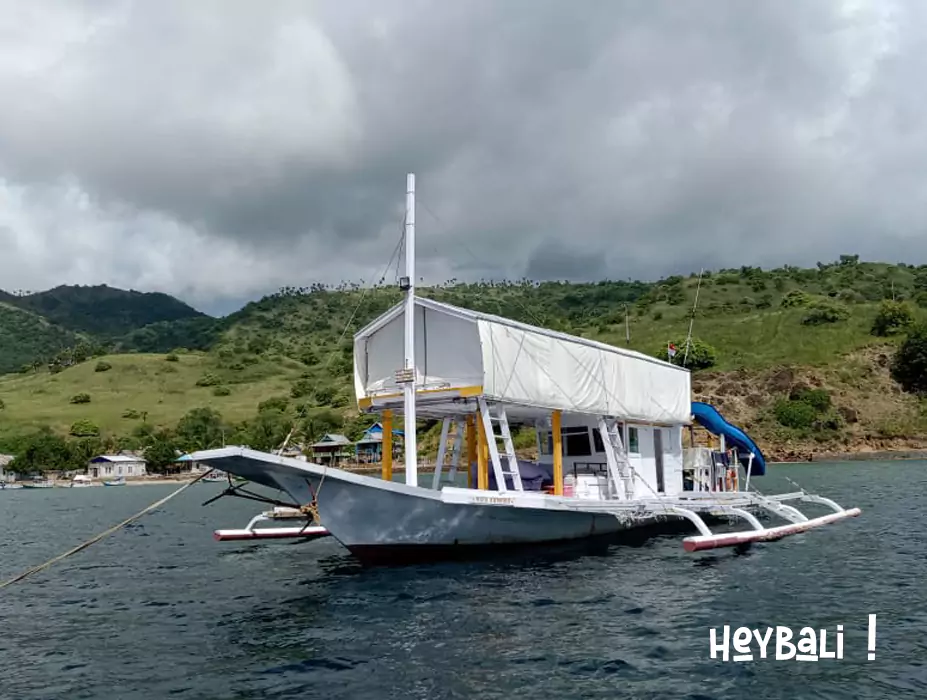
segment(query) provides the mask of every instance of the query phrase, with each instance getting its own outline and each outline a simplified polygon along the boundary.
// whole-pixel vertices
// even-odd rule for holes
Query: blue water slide
[[[766,461],[761,451],[754,441],[740,429],[727,422],[717,409],[709,404],[701,402],[692,402],[691,411],[695,421],[714,435],[724,435],[726,447],[736,447],[738,451],[738,459],[746,468],[749,461],[749,454],[753,453],[754,457],[750,469],[751,476],[763,476],[766,471]]]

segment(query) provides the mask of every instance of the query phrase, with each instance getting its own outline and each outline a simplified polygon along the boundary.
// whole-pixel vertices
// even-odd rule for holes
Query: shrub
[[[221,379],[213,373],[206,372],[198,381],[197,379],[196,385],[203,387],[215,386],[221,383]]]
[[[126,409],[122,414],[122,418],[129,419],[137,419],[141,417],[140,412],[134,409]]]
[[[829,393],[824,389],[799,388],[790,394],[789,399],[794,402],[801,402],[809,404],[816,412],[821,413],[828,411],[831,407],[831,398]]]
[[[316,402],[320,405],[330,405],[336,393],[334,389],[330,386],[317,386],[313,392]]]
[[[849,317],[849,313],[845,306],[822,300],[814,303],[810,306],[808,311],[800,322],[805,325],[820,325],[842,321]]]
[[[796,401],[785,399],[776,402],[774,409],[774,414],[777,421],[783,426],[801,430],[810,429],[817,417],[817,413],[812,405],[803,401]]]
[[[289,404],[289,398],[282,396],[276,396],[278,397],[273,397],[259,403],[258,406],[258,413],[269,411],[276,411],[285,412]]]
[[[178,362],[179,358],[177,354],[173,353],[170,353],[166,355],[165,360],[169,362]]]
[[[689,342],[687,353],[685,339],[674,343],[678,353],[670,360],[673,364],[695,370],[708,369],[717,363],[717,352],[712,346],[696,338],[692,338]],[[666,349],[664,348],[661,355],[656,355],[662,359],[666,359]]]
[[[5,408],[5,404],[3,400],[1,398],[0,401],[0,410],[4,410]]]
[[[90,403],[91,399],[90,394],[83,392],[75,395],[70,398],[70,404],[83,404]]]
[[[871,330],[872,335],[884,337],[900,333],[911,327],[915,320],[914,313],[910,306],[904,302],[886,300],[881,303]]]
[[[313,391],[312,381],[305,379],[300,379],[295,382],[291,388],[290,394],[292,398],[299,398],[310,395]]]
[[[890,371],[892,378],[901,385],[904,390],[911,393],[922,395],[927,394],[927,326],[922,324],[913,328],[896,352],[892,360]]]
[[[109,370],[113,367],[110,363],[103,361],[99,361],[95,367],[95,372],[104,372]]]
[[[843,303],[854,304],[862,303],[865,301],[865,297],[860,293],[853,289],[842,289],[837,293],[836,298]]]
[[[71,436],[78,437],[98,437],[100,434],[100,428],[92,422],[86,419],[82,419],[73,423],[70,428],[69,433]]]
[[[793,290],[782,296],[781,305],[784,308],[804,307],[811,304],[812,298],[809,294],[799,290]]]
[[[213,390],[213,395],[218,397],[229,396],[231,392],[227,386],[218,385]]]

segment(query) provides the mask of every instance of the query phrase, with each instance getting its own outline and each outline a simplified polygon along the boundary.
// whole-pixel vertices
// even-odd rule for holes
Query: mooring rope
[[[81,551],[130,524],[144,515],[161,506],[209,474],[212,470],[208,470],[182,486],[167,496],[153,503],[129,518],[62,554],[42,564],[32,568],[0,584],[0,590],[7,587],[47,568]]]

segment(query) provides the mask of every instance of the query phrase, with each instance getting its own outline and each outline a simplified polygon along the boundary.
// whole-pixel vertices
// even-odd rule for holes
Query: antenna
[[[683,367],[686,366],[688,354],[691,343],[691,339],[698,301],[700,289],[704,268],[702,268],[699,274],[695,298],[691,315],[690,322],[686,342],[683,361]]]
[[[415,358],[415,216],[415,175],[409,172],[407,179],[405,232],[405,243],[406,263],[405,276],[400,285],[406,292],[404,316],[404,356],[405,360],[404,385],[404,452],[406,485],[417,486],[417,451],[415,389],[416,381]]]

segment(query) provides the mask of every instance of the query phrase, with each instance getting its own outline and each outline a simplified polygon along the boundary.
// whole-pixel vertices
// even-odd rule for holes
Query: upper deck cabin
[[[617,420],[627,460],[646,483],[637,482],[635,497],[649,497],[655,492],[670,494],[683,490],[682,427],[691,423],[690,375],[687,370],[637,352],[426,299],[415,298],[415,367],[416,409],[419,416],[432,418],[461,417],[477,413],[480,398],[504,411],[508,422],[537,426],[539,462],[552,464],[559,441],[563,475],[607,472],[606,448],[599,428],[600,417]],[[404,304],[398,304],[354,335],[354,379],[359,408],[368,412],[401,413],[403,405],[402,385],[397,380],[397,371],[404,367]],[[559,423],[560,441],[555,440],[551,425]]]
[[[608,416],[650,424],[684,425],[690,422],[690,376],[687,370],[637,352],[426,299],[415,298],[415,382],[418,414],[438,416],[456,413],[478,396],[505,405],[511,420],[530,421],[547,418],[552,411],[589,416]],[[402,409],[402,386],[397,382],[396,372],[404,367],[404,305],[398,304],[357,333],[354,340],[354,380],[358,406],[363,410]]]

